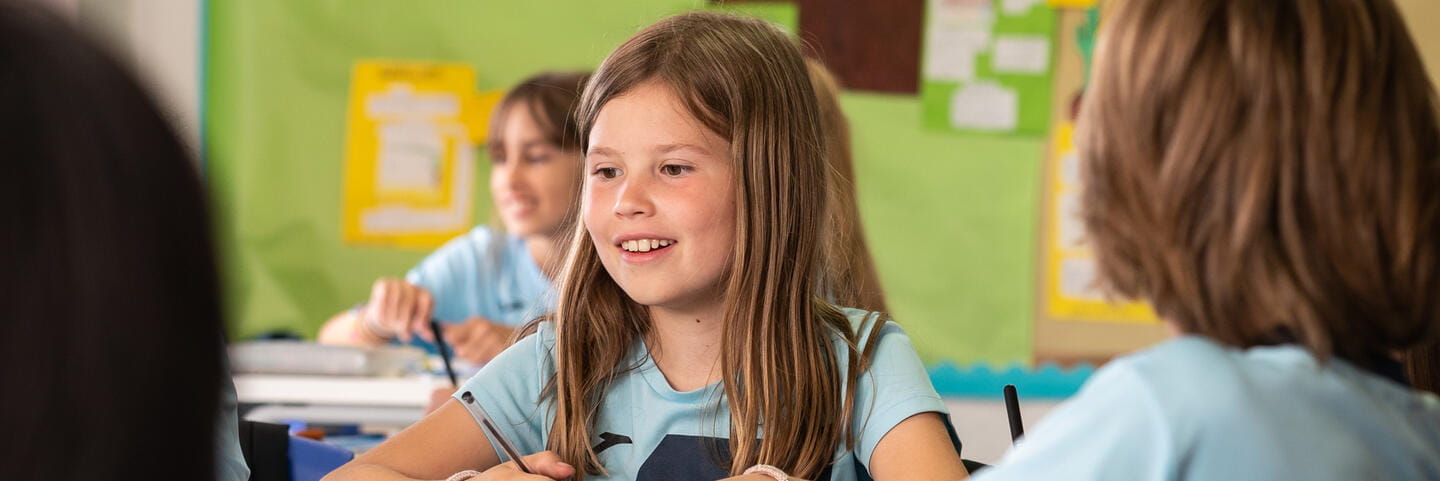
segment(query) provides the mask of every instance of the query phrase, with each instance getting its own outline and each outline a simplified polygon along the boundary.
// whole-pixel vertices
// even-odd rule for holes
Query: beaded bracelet
[[[446,481],[464,481],[477,476],[481,475],[481,473],[477,471],[473,470],[464,470],[456,473],[450,476]]]
[[[773,466],[763,464],[759,464],[746,469],[742,474],[746,475],[753,474],[760,474],[774,479],[777,481],[789,481],[790,479],[785,472]]]

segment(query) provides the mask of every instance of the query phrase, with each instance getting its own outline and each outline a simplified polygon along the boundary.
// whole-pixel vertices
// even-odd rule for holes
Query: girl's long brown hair
[[[723,286],[727,309],[721,359],[722,381],[731,419],[729,470],[735,474],[757,463],[772,464],[802,477],[813,477],[831,463],[839,446],[853,447],[855,435],[848,430],[857,378],[864,370],[872,349],[857,350],[857,335],[845,315],[815,295],[821,255],[826,182],[825,151],[815,97],[799,49],[782,33],[762,21],[712,13],[691,13],[668,18],[634,35],[605,60],[586,87],[578,116],[586,142],[597,115],[607,102],[646,81],[657,80],[672,88],[705,126],[729,141],[735,166],[736,238]],[[553,401],[554,415],[546,446],[578,469],[577,479],[605,471],[595,451],[592,429],[611,382],[634,366],[625,364],[626,352],[650,330],[648,311],[629,298],[604,269],[584,224],[577,221],[561,278],[556,312],[551,317],[556,333],[556,373],[544,391],[545,400]],[[849,353],[838,359],[832,343],[837,337],[846,341]]]
[[[807,58],[806,63],[812,86],[815,90],[821,117],[822,134],[827,144],[829,173],[827,233],[820,286],[823,293],[837,305],[877,312],[888,312],[882,287],[864,233],[857,202],[857,194],[854,179],[854,166],[848,122],[839,103],[839,84],[829,70],[819,61]]]

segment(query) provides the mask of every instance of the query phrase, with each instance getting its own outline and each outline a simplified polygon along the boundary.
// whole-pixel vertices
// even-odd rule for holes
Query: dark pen
[[[1012,439],[1012,444],[1019,439],[1023,434],[1024,429],[1022,422],[1017,390],[1014,385],[1004,385],[1003,391]]]
[[[429,327],[434,338],[436,347],[441,358],[447,375],[453,386],[459,388],[456,375],[453,369],[450,355],[445,342],[442,336],[438,321],[432,318],[429,322]]]

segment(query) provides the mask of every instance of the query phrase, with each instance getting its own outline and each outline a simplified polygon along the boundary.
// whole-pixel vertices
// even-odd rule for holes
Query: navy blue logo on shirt
[[[603,440],[599,444],[595,445],[593,449],[597,455],[607,449],[613,446],[623,444],[633,444],[633,441],[627,436],[607,432],[598,435]]]
[[[729,477],[730,452],[728,439],[720,438],[667,434],[640,467],[636,475],[636,481],[660,481],[681,480],[710,481]],[[831,476],[831,470],[828,466],[814,479],[827,481]]]

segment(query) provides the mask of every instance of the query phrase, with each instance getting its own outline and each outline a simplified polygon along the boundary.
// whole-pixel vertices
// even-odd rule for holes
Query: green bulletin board
[[[339,225],[347,90],[352,64],[363,57],[473,63],[481,90],[503,88],[540,69],[593,69],[609,51],[640,28],[667,15],[707,6],[701,1],[659,0],[595,2],[581,0],[487,1],[472,0],[392,1],[211,0],[208,4],[204,125],[207,175],[218,210],[231,334],[240,339],[277,328],[312,337],[326,318],[365,299],[372,281],[379,276],[400,276],[425,255],[424,251],[352,247],[342,244]],[[1043,141],[1038,138],[958,135],[921,128],[922,99],[914,96],[844,93],[841,102],[852,124],[860,206],[869,239],[895,315],[927,362],[1029,362],[1031,355],[1034,256]],[[483,223],[490,212],[484,153],[480,154],[475,211]]]
[[[782,1],[746,1],[717,4],[712,2],[708,7],[715,11],[757,18],[770,22],[792,36],[798,36],[799,24],[799,9],[795,3]]]

